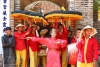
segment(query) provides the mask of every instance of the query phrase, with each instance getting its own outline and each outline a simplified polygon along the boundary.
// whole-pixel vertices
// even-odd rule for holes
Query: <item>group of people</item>
[[[17,61],[13,61],[13,63],[15,62],[16,67],[20,67],[20,64],[23,67],[28,67],[28,60],[30,63],[30,67],[37,67],[38,64],[39,66],[39,59],[41,62],[42,60],[42,65],[45,67],[68,67],[68,48],[68,44],[71,43],[75,43],[76,46],[78,50],[77,64],[75,65],[71,64],[70,63],[71,67],[96,67],[96,60],[98,60],[98,41],[95,37],[94,35],[97,33],[96,29],[90,26],[87,26],[81,30],[82,29],[77,29],[76,32],[75,36],[73,38],[69,37],[70,31],[68,31],[64,23],[60,24],[57,28],[52,28],[50,32],[51,37],[45,37],[45,34],[50,31],[46,30],[48,29],[42,29],[40,32],[40,37],[37,33],[40,28],[38,25],[33,24],[33,26],[30,22],[27,30],[25,30],[25,26],[22,24],[18,24],[15,28],[16,32],[14,32],[14,35],[11,35],[11,27],[7,27],[6,26],[5,33],[2,37],[2,43],[3,51],[4,67],[14,67],[9,64],[12,64],[12,60],[8,58],[11,58]],[[39,54],[41,54],[43,53],[47,55],[39,56]],[[17,57],[14,57],[14,49],[15,51],[15,56]],[[41,57],[41,60],[40,59]]]

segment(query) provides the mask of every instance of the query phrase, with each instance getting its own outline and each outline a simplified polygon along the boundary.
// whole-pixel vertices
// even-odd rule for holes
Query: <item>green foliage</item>
[[[93,9],[94,11],[98,11],[100,8],[98,8],[100,5],[100,0],[94,0],[93,5]]]
[[[99,2],[95,1],[93,3],[93,10],[96,11],[98,10],[98,3]]]

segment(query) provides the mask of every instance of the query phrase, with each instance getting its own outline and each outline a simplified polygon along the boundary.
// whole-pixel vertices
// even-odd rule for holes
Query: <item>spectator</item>
[[[15,43],[15,39],[13,35],[11,35],[11,27],[6,27],[5,32],[6,33],[2,36],[1,40],[2,38],[2,42],[3,52],[3,62],[4,60],[3,64],[4,62],[4,67],[14,67],[15,57],[14,51]]]

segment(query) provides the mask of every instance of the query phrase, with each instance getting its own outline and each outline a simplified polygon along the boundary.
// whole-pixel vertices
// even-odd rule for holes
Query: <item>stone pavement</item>
[[[2,67],[2,62],[3,58],[2,60],[2,54],[0,54],[0,67]]]
[[[2,56],[0,53],[0,67],[4,67],[2,65],[2,59],[3,61]],[[100,67],[100,56],[98,57],[99,59],[97,64],[99,65],[96,67]],[[40,66],[38,67],[42,67],[44,66]],[[28,65],[28,67],[29,67],[29,66]]]

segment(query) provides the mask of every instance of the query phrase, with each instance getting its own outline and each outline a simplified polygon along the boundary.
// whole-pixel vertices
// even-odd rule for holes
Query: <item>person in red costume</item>
[[[30,62],[30,67],[36,67],[37,65],[37,58],[39,50],[39,43],[35,42],[31,40],[27,40],[27,42],[29,46],[29,50]],[[31,28],[31,32],[30,33],[27,37],[37,37],[36,32],[36,31],[40,29],[41,28],[37,25],[33,24]]]
[[[32,38],[34,42],[35,41],[36,41],[47,46],[48,50],[47,55],[47,62],[46,67],[61,67],[60,56],[60,52],[61,50],[59,49],[66,47],[67,45],[67,41],[65,40],[58,39],[56,38],[57,32],[56,34],[56,29],[52,29],[50,32],[51,34],[51,38],[38,38],[34,37]]]
[[[98,62],[98,67],[100,67],[100,43],[98,46],[98,61],[97,64]]]
[[[81,29],[77,29],[74,36],[71,40],[71,44],[68,45],[68,49],[69,53],[68,51],[69,55],[69,64],[71,64],[71,67],[76,67],[77,62],[78,50],[76,47],[76,44],[80,36]],[[70,51],[69,52],[69,50],[70,50]]]
[[[75,43],[79,40],[78,39],[80,36],[81,29],[77,29],[73,38],[72,37],[71,43]]]
[[[68,36],[68,32],[66,27],[64,23],[62,22],[63,23],[59,25],[58,28],[57,36],[55,36],[59,39],[63,39],[67,41]],[[67,46],[63,48],[61,48],[61,57],[62,67],[67,67]]]
[[[78,54],[78,58],[77,61],[78,59],[77,63],[77,67],[96,67],[96,62],[98,59],[98,40],[93,36],[97,33],[96,29],[88,25],[86,27],[82,29],[80,34],[81,34],[76,46],[78,49],[79,50]]]
[[[29,34],[31,23],[29,27],[25,32],[25,26],[23,24],[19,24],[15,27],[15,31],[16,30],[18,31],[14,32],[15,41],[16,41],[15,47],[16,53],[16,67],[20,67],[20,63],[21,63],[20,57],[22,60],[22,67],[26,67],[27,66],[26,63],[26,42],[25,44],[26,35],[28,35]]]
[[[100,56],[100,45],[98,45],[98,56]]]

